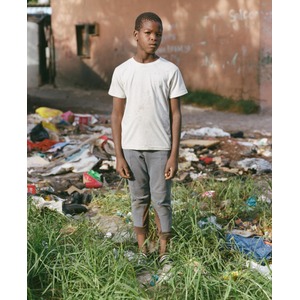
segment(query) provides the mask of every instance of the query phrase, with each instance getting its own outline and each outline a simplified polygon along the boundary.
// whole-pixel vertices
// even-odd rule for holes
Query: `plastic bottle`
[[[270,279],[271,279],[272,275],[272,265],[267,266],[263,266],[253,261],[247,261],[246,264],[246,266],[252,269],[256,270],[264,276]]]

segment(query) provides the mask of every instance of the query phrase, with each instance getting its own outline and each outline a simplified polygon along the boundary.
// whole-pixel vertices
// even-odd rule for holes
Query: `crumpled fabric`
[[[230,234],[230,233],[226,235],[226,245],[230,248],[232,248],[239,251],[247,256],[252,258],[256,260],[257,261],[261,261],[265,259],[267,260],[271,259],[272,255],[272,246],[270,245],[265,244],[263,238],[261,237],[256,236],[252,237],[245,237],[235,234]]]
[[[44,139],[43,141],[33,143],[32,141],[28,140],[27,141],[27,150],[30,151],[35,150],[39,150],[43,152],[45,152],[51,148],[51,147],[57,143],[57,141],[52,140],[48,139]]]

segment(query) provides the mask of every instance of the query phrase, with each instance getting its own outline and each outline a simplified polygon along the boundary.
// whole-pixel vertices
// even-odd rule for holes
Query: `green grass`
[[[112,239],[104,238],[92,223],[83,218],[76,220],[46,209],[41,211],[34,206],[28,197],[28,250],[27,254],[28,270],[28,299],[140,299],[192,299],[214,300],[223,299],[272,299],[272,285],[270,280],[253,271],[248,270],[245,265],[246,259],[241,253],[226,248],[222,237],[225,230],[232,228],[236,218],[256,218],[262,226],[271,227],[272,217],[270,204],[258,201],[256,206],[250,209],[244,202],[249,196],[263,194],[261,182],[265,182],[265,185],[270,186],[270,179],[261,177],[259,186],[252,177],[232,177],[223,183],[212,178],[185,184],[173,183],[173,236],[170,249],[174,262],[169,281],[159,285],[142,287],[138,281],[136,265],[124,256],[125,251],[138,249],[136,243],[115,243]],[[115,215],[117,211],[130,212],[130,200],[126,185],[125,188],[117,192],[113,190],[94,196],[92,204],[100,206],[102,214]],[[214,214],[217,218],[217,222],[223,226],[222,232],[212,229],[203,229],[198,226],[199,218]],[[213,190],[217,193],[214,199],[201,197],[202,193],[208,190]],[[154,275],[159,269],[154,263],[148,268]],[[231,199],[230,203],[225,209],[220,205],[224,199]],[[151,218],[151,236],[156,237],[154,222]],[[67,228],[73,228],[72,232],[63,230]]]
[[[249,114],[258,113],[260,109],[259,103],[251,99],[247,100],[235,100],[216,94],[206,91],[190,91],[187,95],[183,96],[182,99],[183,103],[188,104],[193,104],[202,107],[210,107],[217,110],[222,111],[227,111],[237,113],[245,114]]]

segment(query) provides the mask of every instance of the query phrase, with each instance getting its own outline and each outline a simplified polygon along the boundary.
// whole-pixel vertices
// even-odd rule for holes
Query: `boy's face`
[[[142,51],[148,54],[154,54],[157,49],[159,48],[162,38],[162,34],[163,30],[161,24],[158,22],[146,20],[144,20],[141,28],[139,31],[135,30],[134,32],[134,36],[137,42],[138,50]]]

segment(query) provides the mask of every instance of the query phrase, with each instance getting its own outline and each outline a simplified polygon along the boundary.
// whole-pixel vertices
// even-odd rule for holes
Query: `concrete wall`
[[[135,51],[135,43],[132,36],[135,18],[144,11],[154,11],[162,18],[164,26],[163,41],[157,53],[161,56],[177,64],[180,68],[189,90],[205,90],[235,99],[251,99],[260,102],[262,108],[271,107],[271,62],[272,58],[271,37],[272,4],[270,0],[211,0],[207,1],[191,0],[154,0],[150,2],[145,0],[70,0],[66,1],[52,0],[52,23],[56,53],[56,85],[73,85],[97,88],[105,88],[109,86],[113,70],[121,62],[134,55]],[[75,25],[81,23],[93,23],[98,21],[100,28],[99,36],[90,36],[91,58],[82,58],[77,56]]]

